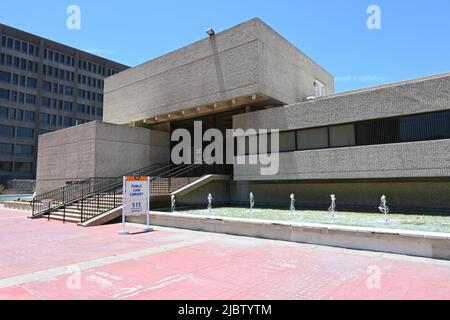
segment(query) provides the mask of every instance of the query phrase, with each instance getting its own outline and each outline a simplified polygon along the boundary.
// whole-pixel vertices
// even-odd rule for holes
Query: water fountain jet
[[[290,197],[291,204],[290,205],[290,211],[292,214],[296,212],[295,203],[296,199],[295,201],[295,194],[291,194]]]
[[[336,217],[336,197],[333,193],[330,197],[331,197],[331,205],[328,210],[330,212],[332,220],[333,219],[337,218]]]

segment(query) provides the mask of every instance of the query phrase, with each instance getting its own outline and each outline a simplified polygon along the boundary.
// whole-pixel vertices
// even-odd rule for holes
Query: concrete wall
[[[304,100],[308,96],[314,94],[314,81],[319,80],[328,86],[330,93],[334,91],[333,77],[260,20],[255,18],[237,26],[153,60],[109,78],[105,82],[105,100],[104,121],[121,124],[145,119],[172,112],[257,93],[265,94],[287,104]]]
[[[288,209],[290,204],[290,194],[294,193],[296,197],[296,208],[301,209],[312,209],[327,210],[331,203],[330,195],[334,193],[337,197],[337,211],[351,210],[377,212],[381,196],[386,195],[388,199],[388,205],[393,212],[414,212],[418,213],[435,212],[445,214],[450,213],[450,178],[448,179],[419,179],[363,180],[288,181],[258,182],[236,182],[231,185],[231,204],[237,204],[248,205],[249,192],[253,192],[256,200],[256,206],[281,206]]]
[[[140,128],[121,126],[97,121],[40,136],[38,154],[37,193],[41,194],[63,186],[69,181],[81,180],[92,177],[115,177],[133,170],[145,167],[152,163],[168,163],[170,158],[169,147],[169,137],[167,133]]]
[[[236,165],[234,171],[234,180],[243,181],[248,180],[255,181],[278,180],[331,179],[356,179],[379,178],[450,177],[450,140],[437,140],[431,141],[356,147],[303,151],[280,153],[278,174],[271,176],[261,176],[260,171],[261,167],[257,165]]]
[[[409,81],[330,96],[303,103],[293,104],[285,107],[238,115],[233,118],[233,128],[261,128],[286,130],[308,128],[338,124],[342,124],[359,121],[392,117],[411,114],[445,110],[450,109],[450,73],[426,78]]]
[[[432,141],[342,148],[280,153],[280,168],[278,174],[271,176],[261,176],[259,166],[235,166],[235,180],[259,180],[341,179],[427,177],[450,177],[450,140],[438,140]],[[450,74],[412,81],[323,98],[314,101],[291,105],[280,108],[235,116],[233,120],[233,128],[278,129],[282,131],[348,123],[365,120],[413,114],[450,109]]]

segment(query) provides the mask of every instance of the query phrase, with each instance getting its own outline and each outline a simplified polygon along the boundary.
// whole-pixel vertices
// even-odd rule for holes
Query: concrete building
[[[86,124],[41,136],[39,147],[37,181],[39,194],[63,186],[66,182],[96,177],[114,177],[153,163],[170,163],[171,143],[171,133],[181,128],[194,132],[194,121],[202,121],[204,131],[213,127],[223,132],[228,129],[280,129],[279,172],[271,176],[261,176],[259,165],[212,165],[208,173],[227,174],[230,178],[205,184],[180,200],[184,205],[195,204],[213,189],[222,204],[247,204],[249,192],[253,192],[260,205],[287,205],[290,193],[295,193],[299,208],[328,208],[330,194],[336,194],[340,209],[372,210],[378,206],[381,195],[388,195],[391,206],[397,210],[450,212],[450,141],[450,74],[436,76],[345,93],[334,94],[334,77],[259,19],[252,20],[105,79],[104,121]]]
[[[128,68],[128,67],[70,47],[0,24],[0,184],[9,179],[34,179],[36,175],[37,143],[39,135],[76,125],[95,120],[101,120],[103,115],[103,98],[104,78]]]

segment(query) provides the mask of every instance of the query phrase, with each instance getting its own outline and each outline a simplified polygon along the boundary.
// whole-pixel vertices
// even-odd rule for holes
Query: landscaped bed
[[[385,223],[385,216],[380,213],[337,212],[335,218],[331,218],[331,214],[326,211],[297,211],[292,214],[289,210],[273,209],[261,209],[255,208],[252,213],[248,208],[225,207],[208,210],[177,210],[176,214],[187,214],[201,216],[211,216],[263,220],[303,223],[312,223],[334,225],[396,229],[435,232],[450,233],[450,216],[440,215],[422,215],[400,214],[389,214],[388,217],[389,224]]]

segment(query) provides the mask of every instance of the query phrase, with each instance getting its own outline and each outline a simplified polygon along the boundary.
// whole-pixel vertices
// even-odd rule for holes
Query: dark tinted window
[[[34,137],[33,136],[33,132],[34,130],[30,128],[26,128],[18,127],[17,130],[17,137],[30,138]]]
[[[7,100],[9,100],[10,96],[10,92],[11,91],[0,88],[0,99]]]
[[[8,172],[6,173],[12,172],[12,162],[7,162],[1,161],[0,164],[0,172]]]
[[[13,149],[13,145],[11,144],[0,143],[0,153],[7,154],[11,154]]]
[[[19,144],[15,146],[15,154],[22,155],[32,155],[33,153],[33,146],[29,145],[21,145]]]
[[[0,125],[0,135],[5,136],[13,137],[14,135],[14,128],[11,126]]]
[[[27,173],[31,172],[32,168],[32,163],[16,162],[15,165],[15,172],[18,172]]]

